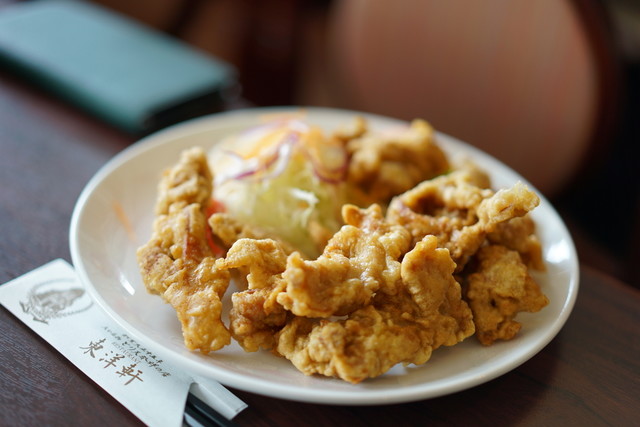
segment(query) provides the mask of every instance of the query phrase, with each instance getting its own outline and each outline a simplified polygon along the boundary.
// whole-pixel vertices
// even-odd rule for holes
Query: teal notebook
[[[78,1],[42,0],[16,4],[0,9],[0,67],[13,70],[22,77],[124,130],[135,133],[145,133],[185,119],[218,109],[224,94],[237,84],[235,70],[227,63],[200,52],[180,41],[95,5]]]

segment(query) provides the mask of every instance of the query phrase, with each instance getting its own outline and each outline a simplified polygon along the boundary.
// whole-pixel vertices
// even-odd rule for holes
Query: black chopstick
[[[226,427],[232,427],[237,425],[224,417],[192,393],[189,393],[185,407],[184,419],[186,426],[197,427],[207,427],[211,426]]]

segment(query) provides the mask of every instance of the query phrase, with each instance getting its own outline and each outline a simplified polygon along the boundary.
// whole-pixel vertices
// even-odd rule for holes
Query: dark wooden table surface
[[[640,425],[640,291],[602,272],[597,265],[582,265],[580,291],[574,312],[558,336],[536,356],[510,373],[473,389],[440,398],[405,404],[372,407],[326,406],[285,401],[234,390],[250,406],[233,421],[240,425],[288,426],[321,425],[369,426],[374,425],[603,425]],[[99,122],[78,111],[32,89],[11,77],[0,72],[0,283],[4,283],[56,258],[69,260],[68,231],[73,206],[84,185],[105,162],[136,139]],[[0,312],[0,425],[138,425],[137,419],[38,336],[3,308]]]

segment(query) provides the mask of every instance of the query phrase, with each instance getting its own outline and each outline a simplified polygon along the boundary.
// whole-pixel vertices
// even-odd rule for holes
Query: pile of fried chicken
[[[473,335],[484,345],[514,338],[522,326],[514,319],[519,312],[537,312],[549,302],[529,273],[530,269],[544,270],[540,245],[530,213],[539,203],[539,198],[522,183],[493,192],[488,176],[471,165],[454,170],[442,150],[436,145],[433,129],[425,121],[415,120],[408,131],[399,136],[369,133],[366,121],[358,117],[352,125],[331,135],[341,140],[350,156],[346,180],[376,201],[364,209],[350,204],[342,206],[343,227],[330,238],[318,259],[307,259],[287,243],[247,224],[243,224],[223,212],[206,215],[211,201],[213,177],[204,151],[196,147],[183,152],[177,164],[165,172],[160,183],[152,236],[137,254],[143,280],[148,292],[159,295],[174,307],[181,324],[186,347],[206,354],[228,345],[232,338],[246,351],[268,350],[291,361],[302,373],[337,377],[354,384],[382,374],[398,363],[419,365],[428,361],[433,351],[441,346],[452,346]],[[241,290],[232,293],[228,326],[222,319],[222,299],[232,279]]]

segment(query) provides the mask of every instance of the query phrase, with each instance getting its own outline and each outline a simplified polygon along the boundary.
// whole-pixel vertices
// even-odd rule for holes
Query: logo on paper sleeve
[[[68,278],[66,279],[56,279],[44,282],[34,285],[28,293],[26,302],[20,301],[20,304],[24,312],[32,316],[34,320],[48,325],[49,320],[70,316],[87,310],[94,304],[83,288],[78,287],[74,279]]]

